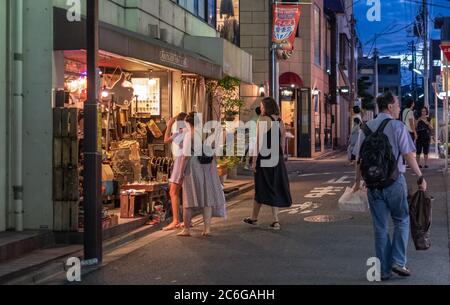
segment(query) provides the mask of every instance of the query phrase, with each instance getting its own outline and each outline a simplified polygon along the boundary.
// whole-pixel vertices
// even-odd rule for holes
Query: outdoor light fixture
[[[291,84],[291,88],[295,88],[295,84]]]
[[[348,94],[349,92],[349,87],[347,86],[343,87],[340,88],[340,93],[344,94]]]
[[[101,97],[104,98],[108,98],[109,96],[109,92],[107,90],[106,86],[104,86],[102,91],[101,93]]]
[[[260,97],[264,97],[265,95],[265,91],[264,84],[261,84],[259,87],[259,91]]]

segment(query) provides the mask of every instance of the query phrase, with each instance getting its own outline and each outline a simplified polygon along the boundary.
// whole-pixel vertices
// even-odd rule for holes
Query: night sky
[[[402,59],[402,65],[406,66],[402,72],[403,84],[410,83],[411,72],[406,68],[411,58],[411,48],[407,46],[413,40],[418,44],[417,49],[421,53],[422,47],[421,38],[413,36],[411,25],[420,11],[422,4],[422,0],[380,0],[381,6],[381,20],[372,22],[367,19],[367,11],[374,5],[368,5],[369,0],[354,0],[355,17],[357,21],[357,31],[359,38],[362,42],[365,55],[372,54],[375,46],[379,49],[380,56],[394,56]],[[434,18],[441,16],[450,16],[450,1],[446,0],[428,0],[429,14],[430,12],[429,21],[430,38],[436,39],[440,37],[440,31],[434,30]],[[377,36],[376,45],[374,42],[375,34],[385,33]],[[418,56],[417,60],[420,65],[422,62],[422,57]]]

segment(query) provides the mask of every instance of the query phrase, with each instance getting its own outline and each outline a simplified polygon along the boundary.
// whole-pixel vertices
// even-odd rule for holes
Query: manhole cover
[[[308,222],[314,222],[321,223],[334,222],[348,220],[350,220],[354,218],[352,216],[344,215],[315,215],[317,216],[312,216],[304,218],[305,221]]]

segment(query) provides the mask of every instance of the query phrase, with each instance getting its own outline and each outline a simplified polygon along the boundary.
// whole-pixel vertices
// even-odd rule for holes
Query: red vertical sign
[[[292,51],[294,47],[294,43],[296,35],[301,13],[301,4],[274,4],[273,7],[273,19],[272,40],[276,47],[285,51]]]
[[[440,44],[440,47],[448,61],[450,61],[450,45],[446,45],[442,44],[441,46]]]

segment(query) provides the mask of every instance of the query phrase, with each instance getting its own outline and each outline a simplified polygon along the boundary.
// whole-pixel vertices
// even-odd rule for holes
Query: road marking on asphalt
[[[334,172],[317,173],[301,174],[297,174],[297,177],[308,177],[312,176],[327,175],[345,174],[354,174],[354,170],[353,172],[338,172],[340,173]],[[291,171],[290,175],[294,175],[296,173],[292,172]]]
[[[312,213],[321,206],[320,204],[311,202],[304,202],[306,203],[298,204],[293,204],[290,208],[281,210],[279,213],[282,214],[282,213],[286,213],[291,215],[296,214],[305,214]]]
[[[338,179],[332,179],[322,184],[349,184],[353,182],[346,180],[346,179],[350,177],[348,176],[344,176]]]
[[[311,190],[309,194],[305,195],[305,198],[321,198],[324,196],[328,195],[332,196],[337,195],[337,192],[341,192],[344,187],[340,187],[329,186],[325,187],[317,187],[312,190]]]

